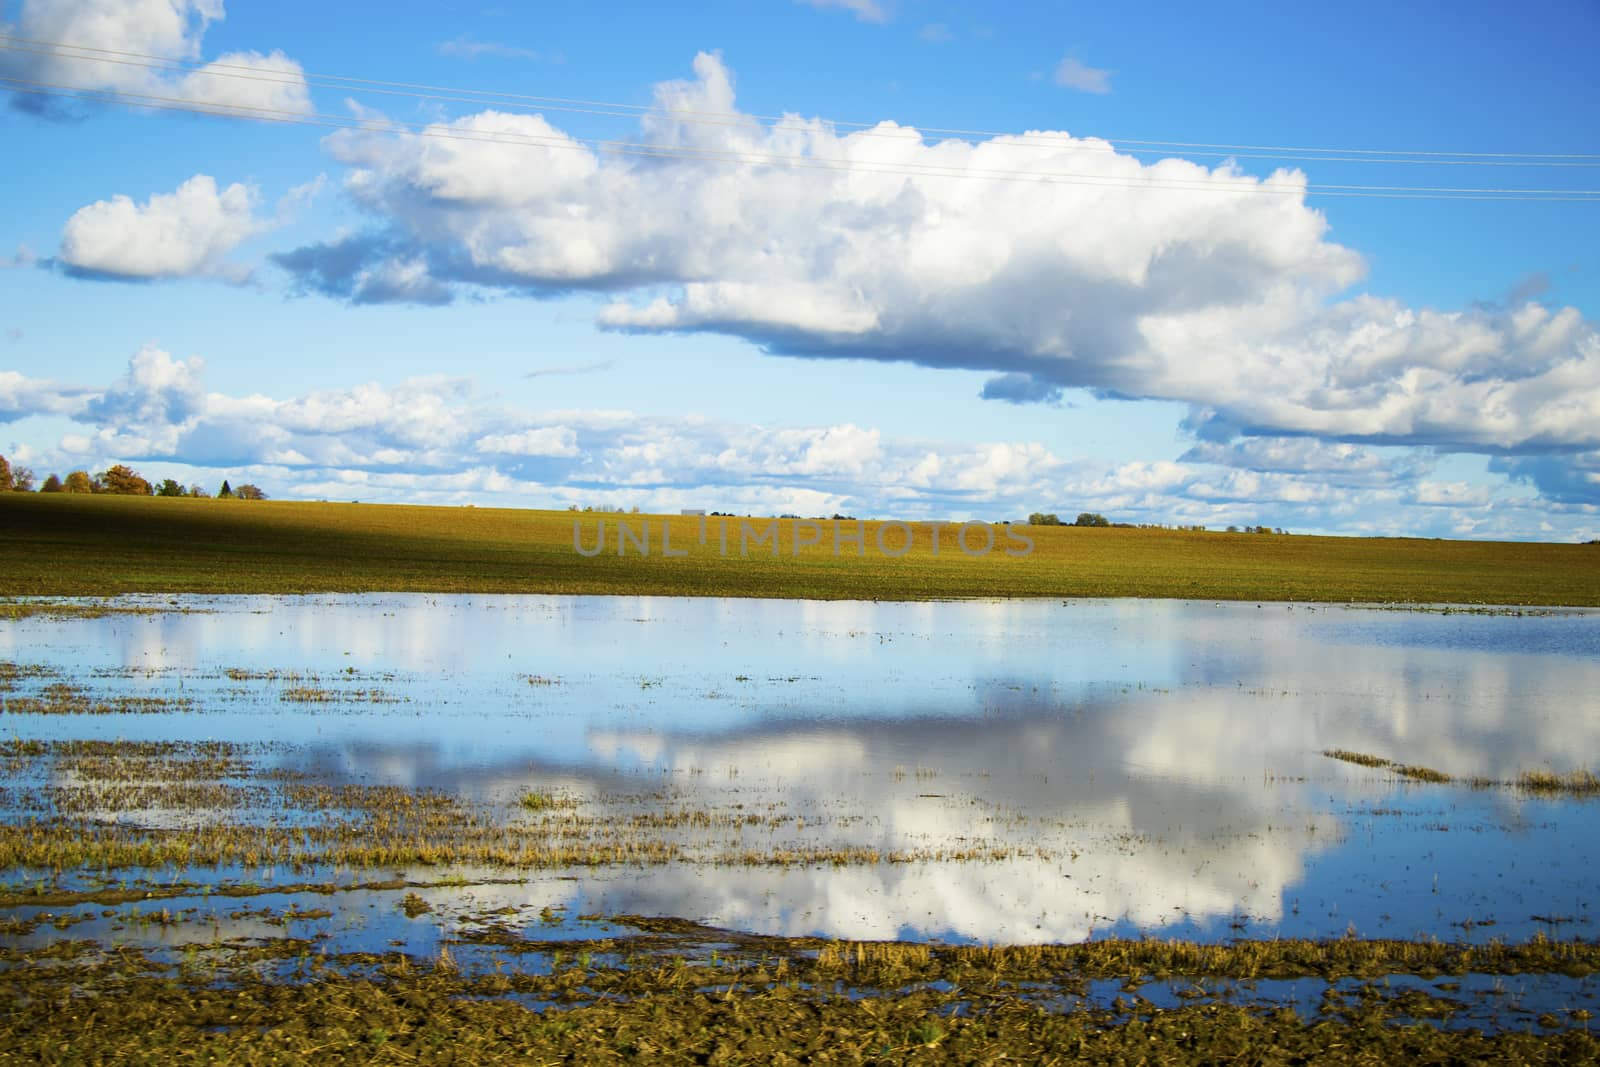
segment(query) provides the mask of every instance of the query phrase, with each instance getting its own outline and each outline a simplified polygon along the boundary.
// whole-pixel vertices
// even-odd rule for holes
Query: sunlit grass
[[[740,555],[736,535],[727,557],[719,551],[718,519],[709,519],[707,544],[699,544],[699,518],[582,514],[558,511],[276,502],[227,507],[214,501],[55,494],[10,494],[0,505],[0,541],[7,545],[7,566],[0,570],[0,596],[100,595],[133,592],[277,593],[387,591],[591,593],[873,599],[1138,596],[1271,601],[1564,605],[1600,605],[1600,573],[1594,546],[1385,538],[1271,536],[1151,529],[1028,527],[1034,550],[1026,556],[1007,556],[1004,527],[996,527],[996,549],[974,558],[951,546],[954,527],[947,527],[936,558],[928,525],[918,523],[910,552],[900,559],[877,553],[878,523],[861,524],[866,551],[858,558],[848,543],[836,558],[830,536],[794,555],[787,531],[781,552]],[[679,558],[615,554],[617,522],[659,530],[666,523]],[[604,553],[589,559],[573,550],[575,521],[589,546],[601,521],[611,534]],[[14,604],[11,615],[35,610]]]

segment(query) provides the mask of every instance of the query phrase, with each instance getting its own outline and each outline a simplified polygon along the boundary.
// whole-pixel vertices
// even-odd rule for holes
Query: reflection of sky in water
[[[1599,804],[1524,800],[1512,791],[1410,785],[1320,756],[1322,748],[1345,747],[1466,776],[1592,765],[1600,748],[1600,613],[1514,618],[1244,604],[1130,601],[1026,601],[902,604],[638,598],[416,596],[194,599],[214,613],[17,621],[0,628],[0,659],[53,664],[90,689],[194,697],[197,711],[163,716],[5,717],[13,736],[272,741],[298,746],[282,759],[331,778],[445,786],[474,799],[506,801],[530,785],[556,785],[584,798],[641,794],[666,781],[688,806],[772,805],[818,816],[811,842],[895,849],[1003,845],[1021,850],[1005,861],[784,870],[686,866],[592,873],[566,885],[578,908],[679,915],[765,932],[1053,941],[1133,931],[1193,936],[1338,935],[1528,936],[1551,916],[1574,920],[1560,930],[1592,936]],[[379,688],[404,703],[303,706],[279,700],[280,681],[230,680],[227,668],[309,672],[325,687]]]

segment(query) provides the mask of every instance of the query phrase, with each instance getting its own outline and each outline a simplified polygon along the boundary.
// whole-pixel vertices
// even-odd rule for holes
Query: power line
[[[1147,177],[1044,171],[1021,171],[791,155],[687,146],[520,134],[390,120],[379,124],[332,115],[252,105],[216,102],[34,80],[0,75],[0,81],[15,91],[225,117],[240,117],[290,124],[381,133],[399,131],[432,138],[607,153],[643,157],[911,177],[1022,181],[1105,187],[1397,199],[1436,199],[1592,202],[1600,198],[1600,190],[1308,184],[1283,186],[1256,179]]]
[[[610,117],[636,118],[648,114],[666,114],[701,124],[740,127],[773,123],[779,129],[794,129],[792,117],[705,111],[582,99],[506,93],[425,84],[310,73],[295,69],[215,62],[205,64],[133,51],[102,48],[0,34],[0,50],[218,77],[230,77],[272,83],[354,89],[380,94],[430,100],[486,104],[539,105],[545,109]],[[1542,167],[1600,167],[1600,154],[1483,152],[1284,146],[1093,137],[1105,147],[1069,136],[1008,131],[914,126],[906,130],[963,137],[1004,138],[1038,147],[1059,145],[1081,150],[1114,151],[1119,144],[1146,147],[1126,150],[1128,154],[1158,154],[1158,148],[1206,149],[1188,154],[1213,157],[1283,159],[1310,162]],[[899,134],[878,130],[878,123],[816,119],[834,128],[851,128],[870,135],[900,138]],[[1274,154],[1241,156],[1240,152]],[[288,76],[280,79],[265,76],[273,74]],[[1288,157],[1281,153],[1305,153]]]
[[[0,83],[18,92],[71,99],[80,99],[219,117],[246,118],[277,123],[373,133],[401,132],[427,138],[616,154],[642,157],[924,178],[996,180],[1103,187],[1389,199],[1600,202],[1600,190],[1525,189],[1322,185],[1275,185],[1266,180],[1143,178],[1041,171],[1006,171],[729,151],[702,148],[519,134],[389,120],[377,124],[364,120],[253,105],[213,102],[30,80],[0,75]]]

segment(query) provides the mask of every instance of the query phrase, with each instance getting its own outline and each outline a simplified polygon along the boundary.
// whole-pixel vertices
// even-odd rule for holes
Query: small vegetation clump
[[[1585,768],[1562,773],[1543,769],[1525,771],[1508,781],[1482,776],[1460,779],[1444,772],[1424,766],[1401,763],[1379,756],[1338,748],[1323,750],[1322,755],[1351,764],[1378,769],[1387,769],[1404,778],[1434,784],[1448,784],[1461,781],[1475,789],[1512,788],[1539,795],[1587,797],[1600,795],[1600,778]]]
[[[291,703],[333,703],[338,701],[339,696],[335,691],[311,686],[296,685],[283,688],[280,692],[280,700]]]
[[[1564,774],[1545,770],[1524,771],[1516,780],[1517,786],[1530,793],[1552,795],[1589,796],[1600,795],[1600,777],[1585,769],[1579,769]]]
[[[1452,776],[1428,767],[1416,765],[1395,765],[1394,769],[1396,773],[1404,777],[1419,781],[1437,784],[1446,784],[1453,781]]]
[[[409,918],[415,918],[433,911],[432,906],[422,897],[414,892],[408,892],[399,905],[400,910]]]
[[[1374,768],[1381,768],[1391,766],[1391,761],[1385,758],[1369,754],[1342,749],[1323,750],[1323,755],[1334,759],[1353,764]]]
[[[578,806],[575,799],[546,791],[532,790],[523,793],[519,799],[519,805],[529,811],[540,812],[574,808]]]

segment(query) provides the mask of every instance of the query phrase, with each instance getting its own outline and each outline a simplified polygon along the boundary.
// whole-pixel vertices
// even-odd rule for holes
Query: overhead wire
[[[880,161],[686,145],[576,137],[565,133],[550,137],[388,119],[377,122],[328,114],[39,80],[0,74],[0,83],[18,92],[120,103],[138,107],[338,129],[407,133],[425,137],[569,150],[584,150],[660,159],[677,159],[888,175],[1060,183],[1077,185],[1396,199],[1445,199],[1586,202],[1600,199],[1600,190],[1545,188],[1369,185],[1324,183],[1273,183],[1270,179],[1142,177],[1043,170],[1003,170],[900,161]],[[212,63],[205,68],[142,54],[33,41],[0,34],[0,49],[72,59],[91,58],[26,47],[44,45],[154,60],[130,65],[179,73],[297,86],[306,84],[297,71],[266,71],[294,77],[268,78],[254,65]],[[461,89],[454,100],[482,105],[496,100],[501,95]],[[320,76],[325,80],[410,88],[435,88],[402,83]],[[1070,138],[1065,141],[1075,151],[1104,151],[1093,143]],[[661,111],[677,115],[677,109],[641,109],[626,116],[637,117]],[[748,128],[759,116],[731,116]],[[908,128],[899,138],[920,137],[920,131]],[[418,95],[398,89],[382,91],[405,96]]]
[[[648,114],[666,114],[689,122],[734,126],[791,122],[798,117],[724,112],[482,90],[327,74],[215,61],[202,63],[139,52],[57,42],[0,34],[0,49],[59,58],[81,59],[224,77],[225,70],[251,80],[347,88],[422,99],[478,103],[515,103],[539,105],[547,109],[614,117],[636,117]],[[1600,167],[1600,153],[1533,153],[1285,146],[1156,140],[1087,135],[1104,144],[1095,148],[1114,151],[1117,145],[1142,145],[1150,148],[1217,149],[1204,155],[1236,157],[1239,152],[1308,153],[1301,161],[1311,161],[1568,167]],[[1003,137],[1041,146],[1060,144],[1086,148],[1081,138],[1056,134],[911,125],[904,128],[927,134],[991,138]],[[824,118],[815,120],[831,127],[875,132],[881,124]],[[286,74],[284,80],[265,78],[263,74]],[[1330,154],[1353,157],[1348,159],[1330,159]],[[1274,155],[1246,158],[1287,158]]]

